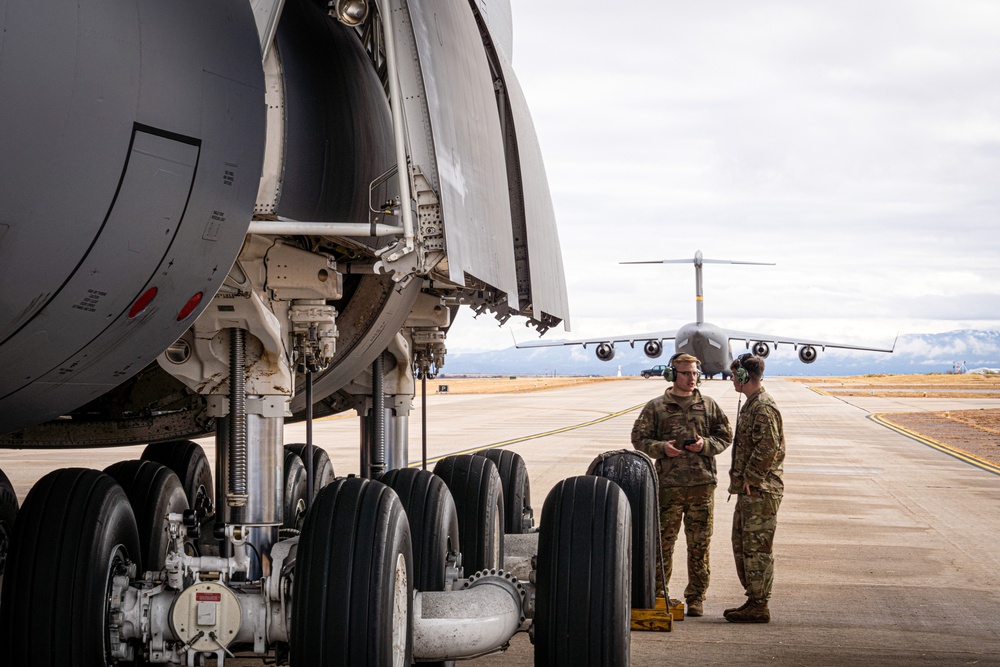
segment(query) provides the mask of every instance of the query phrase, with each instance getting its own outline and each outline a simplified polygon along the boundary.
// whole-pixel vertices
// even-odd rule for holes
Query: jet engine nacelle
[[[799,349],[798,354],[800,361],[806,364],[811,364],[817,359],[818,354],[815,348],[809,344]]]
[[[658,358],[662,355],[663,347],[661,341],[650,340],[645,343],[643,349],[644,354],[649,358]]]
[[[752,351],[754,355],[763,358],[768,358],[770,351],[770,346],[765,342],[760,341],[754,343],[752,347]]]
[[[596,349],[596,356],[602,361],[609,361],[613,359],[615,355],[615,349],[613,343],[600,343]]]

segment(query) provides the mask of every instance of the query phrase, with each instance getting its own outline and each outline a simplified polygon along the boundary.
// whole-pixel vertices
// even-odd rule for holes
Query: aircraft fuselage
[[[702,322],[700,323],[688,323],[679,329],[676,336],[675,349],[676,354],[686,353],[696,357],[701,361],[702,370],[708,377],[717,373],[728,374],[732,358],[727,334],[722,328],[710,323]]]

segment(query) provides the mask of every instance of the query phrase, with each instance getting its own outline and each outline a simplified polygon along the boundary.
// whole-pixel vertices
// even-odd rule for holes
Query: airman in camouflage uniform
[[[747,397],[747,403],[740,409],[735,434],[729,492],[738,495],[733,524],[732,541],[738,576],[748,600],[740,607],[726,610],[724,614],[728,622],[765,623],[771,619],[768,604],[773,582],[773,544],[777,514],[784,491],[782,476],[785,445],[781,415],[773,399],[762,387],[764,359],[745,353],[732,363],[734,389]]]
[[[668,584],[672,570],[672,557],[682,518],[684,522],[688,556],[688,584],[684,593],[687,600],[689,616],[701,616],[710,577],[709,550],[713,529],[714,495],[717,483],[715,456],[728,447],[732,436],[727,416],[712,398],[703,396],[696,388],[700,373],[697,357],[681,353],[671,359],[664,377],[674,376],[671,385],[663,395],[648,402],[633,426],[631,440],[634,447],[654,459],[659,479],[660,524],[665,576]]]

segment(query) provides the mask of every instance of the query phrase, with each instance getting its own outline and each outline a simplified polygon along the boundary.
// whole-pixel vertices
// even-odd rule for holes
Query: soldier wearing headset
[[[768,604],[773,582],[774,565],[772,552],[777,513],[783,494],[782,467],[785,454],[785,443],[781,415],[773,399],[761,385],[765,364],[763,358],[750,354],[742,354],[730,366],[734,389],[748,399],[738,413],[730,477],[729,494],[738,494],[733,523],[732,541],[738,577],[745,590],[747,600],[742,606],[725,610],[724,615],[728,621],[738,623],[767,623],[770,619]]]
[[[710,579],[709,554],[710,539],[713,531],[714,495],[717,483],[715,457],[729,446],[732,435],[727,417],[713,398],[702,396],[697,387],[702,372],[697,357],[686,354],[678,354],[671,358],[663,375],[672,384],[663,395],[647,402],[632,428],[631,441],[635,448],[648,454],[655,461],[659,479],[660,523],[666,585],[671,577],[673,552],[682,519],[685,526],[688,556],[688,584],[684,592],[688,616],[703,616],[703,603]]]

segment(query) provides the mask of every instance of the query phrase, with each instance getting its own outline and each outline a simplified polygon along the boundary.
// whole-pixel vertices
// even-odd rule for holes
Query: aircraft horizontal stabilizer
[[[694,259],[670,259],[656,260],[634,261],[628,261],[620,262],[620,264],[682,264],[689,263],[693,264],[704,263],[729,264],[754,265],[776,265],[772,262],[760,262],[733,260],[707,259],[692,258]]]

